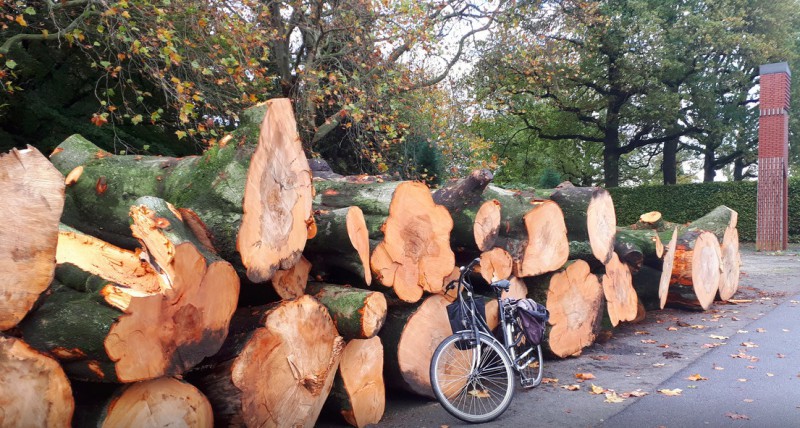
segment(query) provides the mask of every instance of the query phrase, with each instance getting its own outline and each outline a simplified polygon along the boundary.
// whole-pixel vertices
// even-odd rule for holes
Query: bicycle
[[[509,290],[510,284],[509,280],[501,280],[490,284],[496,295],[499,313],[499,334],[503,338],[502,343],[493,335],[480,309],[483,305],[477,305],[468,276],[480,259],[475,259],[462,269],[458,279],[447,285],[446,292],[457,286],[457,301],[450,306],[461,311],[463,328],[457,331],[453,326],[454,334],[444,339],[434,352],[430,368],[430,378],[434,394],[443,407],[454,416],[469,423],[481,423],[493,420],[505,411],[511,403],[515,388],[513,377],[516,371],[523,388],[533,388],[542,382],[542,346],[529,344],[520,324],[514,300],[502,298],[501,293]]]

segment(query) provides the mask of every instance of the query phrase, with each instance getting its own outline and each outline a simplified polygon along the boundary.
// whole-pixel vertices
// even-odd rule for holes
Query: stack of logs
[[[453,298],[444,294],[444,286],[459,274],[457,267],[479,256],[482,281],[512,278],[508,298],[531,297],[546,304],[552,316],[547,347],[553,357],[579,356],[603,328],[642,318],[645,310],[663,308],[666,302],[705,309],[716,299],[730,300],[738,284],[739,259],[735,212],[723,206],[692,223],[676,226],[649,212],[631,227],[617,227],[612,199],[605,189],[573,187],[569,182],[550,190],[506,190],[491,185],[492,173],[481,170],[432,192],[424,184],[379,177],[350,177],[313,173],[304,155],[289,100],[277,99],[246,111],[239,129],[199,156],[182,158],[112,155],[77,135],[65,140],[47,160],[34,147],[0,156],[0,211],[5,225],[0,234],[0,332],[2,425],[70,426],[150,426],[178,422],[192,426],[313,426],[323,409],[359,427],[380,421],[385,407],[385,384],[432,398],[428,363],[437,344],[451,333],[445,307]],[[496,302],[487,298],[488,324],[497,325]]]

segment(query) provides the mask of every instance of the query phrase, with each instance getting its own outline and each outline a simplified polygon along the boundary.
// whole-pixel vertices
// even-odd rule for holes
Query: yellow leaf
[[[595,376],[591,373],[576,373],[575,376],[576,379],[583,380],[588,380],[595,379]]]
[[[542,381],[543,384],[558,383],[559,380],[556,378],[548,378],[544,377]]]
[[[605,402],[608,403],[620,403],[625,401],[625,399],[617,395],[616,392],[608,392],[605,394],[606,398]]]
[[[606,390],[602,387],[592,384],[590,394],[596,395],[603,394]]]
[[[687,380],[694,381],[704,381],[709,379],[705,377],[704,377],[699,374],[695,374],[686,378]]]
[[[564,385],[560,387],[562,388],[571,391],[576,391],[580,389],[580,385],[574,384],[572,385]]]
[[[637,390],[621,394],[621,397],[625,398],[636,397],[642,397],[648,395],[648,392],[642,391],[641,389],[637,389]]]
[[[729,338],[730,337],[725,336],[715,335],[710,335],[709,337],[713,339],[721,340],[725,340]]]
[[[21,26],[25,27],[28,25],[23,16],[24,15],[18,15],[15,17],[15,21]]]
[[[671,396],[677,396],[681,395],[682,390],[677,388],[675,389],[662,389],[658,390],[658,392],[664,395]]]
[[[481,398],[488,398],[491,396],[484,390],[480,390],[474,389],[470,391],[469,390],[469,394],[476,397]]]

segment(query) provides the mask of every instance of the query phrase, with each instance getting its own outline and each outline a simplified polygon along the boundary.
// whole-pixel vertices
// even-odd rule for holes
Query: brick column
[[[791,75],[787,62],[762,65],[760,69],[760,103],[758,164],[757,249],[771,251],[786,250],[788,241],[788,133]]]

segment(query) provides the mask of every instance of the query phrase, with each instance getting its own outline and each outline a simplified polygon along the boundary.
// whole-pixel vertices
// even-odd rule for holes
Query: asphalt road
[[[510,407],[500,418],[483,426],[614,427],[714,427],[719,426],[800,427],[800,339],[800,258],[797,246],[784,253],[759,253],[743,245],[740,290],[734,298],[747,301],[739,304],[715,303],[710,310],[703,312],[668,309],[649,312],[642,323],[622,325],[613,330],[611,337],[586,349],[581,357],[546,362],[545,377],[558,380],[530,390],[518,390]],[[387,394],[387,409],[379,427],[453,427],[466,425],[443,410],[437,403],[391,389]],[[618,403],[607,402],[606,394],[590,394],[592,384],[620,395],[639,390],[648,395],[628,398]],[[578,373],[592,373],[595,379],[579,382],[574,376]],[[680,395],[668,396],[656,391],[664,389],[682,389]],[[337,422],[323,418],[318,421],[318,426],[338,426]],[[686,378],[696,374],[708,380],[693,381]],[[577,384],[581,389],[571,391],[562,387]]]

